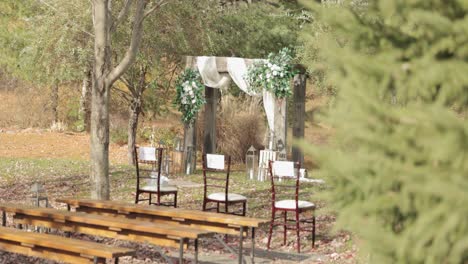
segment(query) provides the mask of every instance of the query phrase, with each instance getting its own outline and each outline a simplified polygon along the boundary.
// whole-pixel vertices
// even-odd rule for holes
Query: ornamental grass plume
[[[308,147],[308,152],[315,157],[320,167],[319,174],[333,186],[331,193],[337,209],[340,226],[353,231],[364,240],[367,250],[362,251],[371,258],[369,263],[468,263],[468,121],[468,36],[468,1],[404,0],[377,0],[373,1],[348,1],[338,5],[319,5],[304,1],[314,12],[315,23],[304,31],[304,55],[308,52],[307,47],[316,47],[309,52],[318,52],[318,56],[304,56],[304,58],[320,58],[320,63],[327,65],[326,79],[337,89],[336,103],[323,115],[322,120],[336,128],[336,137],[329,147],[320,149]],[[317,65],[317,61],[307,60],[303,62],[312,70]],[[312,28],[325,28],[318,39]]]
[[[226,95],[222,95],[216,120],[217,142],[217,153],[230,155],[233,163],[239,163],[244,162],[246,153],[249,147],[253,146],[257,149],[263,148],[263,141],[266,130],[265,119],[260,99],[257,97],[235,98],[234,96]],[[197,142],[203,142],[204,121],[202,117],[197,120]],[[201,113],[200,117],[205,116]]]

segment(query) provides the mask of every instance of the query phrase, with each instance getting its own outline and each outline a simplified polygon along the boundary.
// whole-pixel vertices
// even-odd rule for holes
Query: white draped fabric
[[[239,58],[227,58],[227,69],[229,73],[229,74],[234,82],[240,89],[246,93],[251,96],[261,96],[261,94],[254,91],[250,90],[250,88],[244,77],[246,76],[248,72],[248,68],[246,64],[245,59]]]
[[[198,69],[205,85],[209,87],[214,88],[223,89],[229,87],[230,80],[229,76],[222,75],[218,73],[216,62],[216,57],[201,56],[203,57],[198,57],[197,62]]]
[[[275,103],[277,99],[276,98],[273,93],[268,91],[264,91],[263,94],[263,104],[265,111],[269,127],[271,132],[274,132],[275,109]]]
[[[237,86],[244,92],[251,96],[263,96],[263,103],[270,131],[274,132],[275,106],[276,98],[273,93],[264,90],[262,94],[251,90],[245,79],[248,69],[245,59],[233,57],[231,58],[227,58],[227,68],[229,76],[219,74],[216,63],[216,57],[200,56],[202,57],[197,57],[197,66],[204,84],[209,87],[216,88],[226,88],[229,84],[231,78]]]

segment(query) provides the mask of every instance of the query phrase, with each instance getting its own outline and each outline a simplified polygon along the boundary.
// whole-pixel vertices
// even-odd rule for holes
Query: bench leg
[[[181,238],[179,244],[180,242],[179,249],[179,264],[183,264],[183,254],[184,244],[184,240],[185,239]]]
[[[312,221],[313,221],[312,242],[312,248],[315,248],[315,244],[316,228],[316,218],[314,214]]]
[[[94,264],[98,264],[98,258],[96,257],[94,257],[93,262]]]
[[[242,258],[243,252],[243,240],[244,228],[242,225],[240,228],[239,249],[238,256],[238,263],[241,264],[243,263],[243,256]]]
[[[6,224],[6,212],[4,211],[2,211],[2,226],[4,226],[5,228]]]
[[[119,259],[120,258],[116,257],[114,263],[115,264],[119,264]]]
[[[195,255],[194,257],[195,263],[196,264],[198,263],[198,239],[195,239],[194,243]]]
[[[251,263],[254,264],[255,262],[254,263],[255,251],[255,229],[253,226],[251,229],[251,238],[252,242],[251,240],[252,245],[251,252]]]

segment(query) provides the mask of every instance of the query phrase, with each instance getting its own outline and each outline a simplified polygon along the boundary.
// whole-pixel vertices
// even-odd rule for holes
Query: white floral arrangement
[[[186,69],[178,78],[176,81],[176,97],[174,103],[182,114],[182,121],[187,124],[192,123],[196,116],[198,112],[205,103],[204,93],[203,92],[205,87],[200,80],[200,76],[198,72],[192,69]]]
[[[289,48],[283,48],[277,53],[270,53],[267,60],[256,63],[248,68],[248,72],[245,78],[250,87],[250,89],[256,92],[260,92],[265,89],[274,93],[277,98],[282,98],[289,97],[292,93],[290,85],[290,82],[296,73],[291,64],[293,59],[292,52]]]

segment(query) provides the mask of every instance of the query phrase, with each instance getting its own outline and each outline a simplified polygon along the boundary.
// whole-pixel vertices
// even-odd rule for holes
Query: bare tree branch
[[[111,27],[111,32],[113,32],[123,20],[128,14],[133,1],[131,0],[126,0],[116,19],[113,23]]]
[[[152,13],[157,9],[167,4],[169,2],[163,1],[165,0],[161,0],[159,1],[152,7],[147,11],[145,12],[144,17],[145,18]]]
[[[129,102],[130,102],[132,97],[129,93],[118,88],[113,85],[112,87],[111,85],[111,89],[116,92],[117,92],[118,95],[125,100]]]
[[[138,0],[134,18],[132,33],[130,44],[123,58],[118,65],[114,68],[112,70],[106,78],[106,82],[111,84],[115,82],[128,68],[132,64],[136,57],[137,52],[141,41],[143,28],[144,12],[147,2],[146,0]]]
[[[129,81],[125,76],[122,76],[119,78],[121,82],[122,81],[128,88],[130,86],[130,82]]]
[[[134,97],[138,96],[137,95],[137,92],[133,84],[132,85],[128,79],[126,79],[123,75],[118,79],[122,81],[130,92],[130,94]]]

